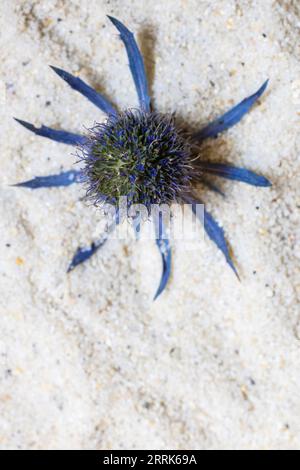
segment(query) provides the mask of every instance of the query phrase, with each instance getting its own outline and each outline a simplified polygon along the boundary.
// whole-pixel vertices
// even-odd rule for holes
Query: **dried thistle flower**
[[[82,168],[44,177],[38,177],[16,185],[32,189],[63,186],[79,182],[86,184],[88,196],[97,204],[111,204],[117,207],[122,197],[126,196],[128,208],[134,204],[144,204],[150,216],[152,204],[165,204],[169,206],[175,202],[191,204],[196,214],[195,205],[201,202],[195,193],[194,184],[202,180],[210,189],[221,192],[217,187],[204,178],[204,174],[217,176],[262,187],[270,187],[270,183],[266,178],[243,168],[237,168],[226,164],[203,161],[199,155],[199,146],[206,138],[214,138],[239,122],[261,96],[267,87],[267,80],[258,91],[244,100],[200,131],[195,133],[184,131],[178,125],[174,116],[165,115],[152,110],[143,60],[133,35],[119,20],[109,16],[110,20],[118,30],[127,52],[130,68],[137,91],[140,106],[139,110],[129,109],[119,113],[105,98],[80,79],[57,67],[50,67],[74,89],[83,95],[108,115],[105,123],[96,123],[85,136],[43,126],[37,128],[28,122],[16,119],[23,126],[34,133],[52,140],[77,147],[77,152]],[[237,275],[237,272],[232,260],[223,230],[214,219],[211,214],[204,210],[204,228],[210,238],[224,254],[227,262]],[[159,296],[166,287],[171,271],[171,246],[162,224],[156,241],[162,257],[163,269],[161,280],[155,298]],[[106,234],[86,248],[78,248],[69,266],[69,271],[88,259],[103,245],[119,220],[115,220],[109,227]]]

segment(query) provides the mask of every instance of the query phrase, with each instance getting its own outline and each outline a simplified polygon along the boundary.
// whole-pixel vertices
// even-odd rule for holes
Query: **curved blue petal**
[[[121,39],[125,46],[129,61],[130,68],[136,88],[141,108],[148,112],[150,111],[150,98],[148,92],[148,86],[146,74],[143,59],[136,42],[133,33],[126,28],[120,21],[113,17],[108,15],[108,17],[110,20],[118,30],[120,34]]]
[[[39,136],[45,137],[57,142],[64,143],[64,144],[76,146],[84,143],[86,139],[84,136],[73,133],[66,131],[53,129],[42,125],[39,129],[30,123],[26,121],[14,118],[17,122],[30,131]]]
[[[198,132],[194,133],[192,137],[197,140],[203,140],[207,138],[215,138],[222,132],[227,130],[239,122],[255,103],[262,95],[266,89],[268,85],[269,80],[267,80],[256,93],[245,99],[237,105],[223,115],[219,117],[214,121]]]
[[[38,177],[36,177],[31,180],[23,182],[14,185],[12,186],[19,187],[23,187],[31,189],[46,188],[55,187],[68,186],[73,184],[79,182],[81,176],[81,172],[76,170],[71,170],[69,171],[60,173],[60,174]]]
[[[78,77],[76,77],[60,68],[52,66],[50,66],[55,73],[60,76],[63,80],[67,82],[71,88],[80,93],[84,96],[90,101],[104,112],[108,114],[116,115],[117,113],[115,109],[109,102],[109,101]]]
[[[200,166],[205,172],[209,173],[228,179],[242,182],[246,183],[250,185],[261,187],[268,187],[272,186],[271,182],[266,178],[251,171],[243,168],[239,168],[224,164],[213,163],[209,162],[200,162]]]
[[[67,273],[71,271],[76,267],[86,261],[94,255],[97,251],[99,249],[105,244],[108,239],[110,234],[114,229],[118,223],[118,215],[116,214],[115,222],[108,226],[105,232],[99,239],[94,242],[92,242],[90,246],[84,247],[79,247],[75,253],[67,270]]]
[[[68,272],[72,271],[75,267],[89,259],[100,247],[100,245],[96,245],[96,243],[92,243],[89,247],[79,247],[75,253],[70,264],[69,265],[67,272]],[[101,246],[104,244],[107,239],[107,237],[103,242]]]
[[[160,252],[162,259],[162,265],[163,267],[161,280],[157,291],[155,295],[154,300],[155,300],[159,297],[166,287],[167,284],[170,277],[171,271],[171,248],[170,243],[166,235],[162,222],[160,224],[160,231],[159,238],[156,239],[156,243]]]
[[[222,252],[227,262],[236,275],[239,280],[238,273],[231,258],[229,248],[225,238],[224,231],[218,224],[214,219],[210,213],[204,209],[204,228],[206,232],[209,237],[216,245]],[[197,215],[196,206],[193,202],[192,207],[193,212]]]

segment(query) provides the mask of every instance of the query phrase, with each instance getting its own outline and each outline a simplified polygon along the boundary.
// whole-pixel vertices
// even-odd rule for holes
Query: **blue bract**
[[[72,170],[49,176],[40,176],[16,185],[32,189],[65,186],[75,183],[85,183],[88,197],[98,205],[109,204],[116,208],[115,219],[108,227],[106,233],[88,247],[78,248],[69,266],[68,272],[90,258],[105,242],[120,220],[119,206],[121,199],[126,198],[126,208],[128,216],[133,205],[143,205],[150,217],[153,205],[170,207],[173,203],[190,204],[193,211],[197,215],[196,205],[201,203],[195,192],[195,183],[201,181],[211,190],[223,194],[217,186],[209,180],[209,175],[217,176],[261,187],[270,187],[270,183],[266,178],[243,168],[238,168],[222,163],[204,162],[199,153],[199,146],[204,139],[214,138],[239,122],[267,89],[268,80],[257,91],[195,134],[179,126],[174,115],[165,115],[153,110],[151,103],[143,59],[133,35],[119,20],[109,16],[110,20],[118,30],[127,52],[130,68],[139,100],[139,109],[130,109],[120,112],[105,98],[82,80],[57,67],[51,67],[55,73],[76,91],[83,95],[108,116],[104,123],[98,123],[84,135],[53,129],[42,125],[39,129],[26,121],[15,119],[23,126],[37,135],[62,143],[75,146],[81,165],[80,170]],[[160,228],[157,237],[157,245],[162,258],[163,271],[155,299],[164,291],[171,273],[171,245],[161,217]],[[223,230],[214,219],[212,215],[204,210],[204,228],[209,237],[223,253],[227,262],[238,277],[237,271],[230,254]],[[133,217],[136,231],[140,230],[140,219]]]

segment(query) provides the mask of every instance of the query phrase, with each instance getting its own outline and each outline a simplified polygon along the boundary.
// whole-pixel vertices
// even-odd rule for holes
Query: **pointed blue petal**
[[[100,247],[101,246],[97,246],[94,242],[89,247],[85,247],[81,248],[79,247],[74,255],[72,260],[68,268],[67,272],[68,272],[72,271],[75,267],[89,259]]]
[[[62,130],[58,130],[47,127],[43,125],[39,128],[35,127],[30,123],[20,119],[14,118],[17,122],[30,131],[37,135],[48,138],[54,141],[70,145],[76,146],[85,142],[86,138],[83,136]]]
[[[79,182],[81,175],[81,171],[71,170],[69,171],[60,173],[60,174],[38,177],[36,177],[31,180],[23,182],[14,185],[12,186],[19,187],[23,187],[31,189],[46,188],[55,187],[68,186],[73,184]]]
[[[168,239],[158,239],[157,241],[157,245],[159,249],[162,259],[163,268],[162,273],[160,284],[156,293],[154,299],[155,300],[159,297],[164,290],[168,282],[171,272],[171,251],[170,244]]]
[[[239,168],[228,165],[208,162],[200,162],[200,166],[205,172],[209,173],[228,179],[242,182],[246,183],[250,185],[261,187],[268,187],[272,186],[271,182],[266,178],[251,171],[243,168]]]
[[[165,232],[164,226],[161,218],[160,217],[159,226],[159,237],[156,239],[156,243],[160,252],[162,259],[162,266],[163,266],[161,279],[160,284],[154,298],[155,301],[159,297],[166,287],[167,284],[170,277],[171,271],[171,248],[170,243]]]
[[[97,251],[99,249],[105,244],[108,239],[110,234],[114,229],[118,223],[118,217],[116,213],[116,218],[115,222],[110,225],[105,232],[99,239],[94,242],[89,246],[85,247],[79,247],[75,253],[68,268],[67,272],[72,271],[76,267],[86,261],[94,255]]]
[[[150,98],[148,92],[148,86],[146,74],[143,59],[136,42],[133,33],[126,28],[121,22],[112,16],[107,16],[110,20],[118,30],[120,34],[121,39],[125,46],[129,61],[130,68],[136,88],[141,108],[148,113],[150,110]]]
[[[204,209],[204,228],[206,232],[209,237],[223,253],[227,262],[236,275],[239,280],[238,273],[231,258],[228,245],[225,238],[224,231],[218,224],[214,219],[211,214]],[[197,215],[196,207],[195,202],[192,206],[193,212]]]
[[[108,114],[116,115],[117,113],[115,109],[109,102],[109,101],[78,77],[76,77],[69,73],[59,68],[52,66],[50,66],[55,73],[60,76],[63,80],[67,82],[71,88],[80,93],[84,96],[90,101],[104,112]]]
[[[262,95],[266,89],[268,85],[269,80],[267,80],[258,91],[249,97],[245,99],[226,113],[218,118],[210,124],[198,132],[193,135],[193,138],[201,141],[207,138],[214,138],[218,136],[218,134],[227,130],[239,122],[255,103]]]

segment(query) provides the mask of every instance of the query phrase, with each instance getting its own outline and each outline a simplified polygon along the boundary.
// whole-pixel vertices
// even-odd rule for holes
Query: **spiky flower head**
[[[268,179],[249,170],[232,166],[228,164],[206,161],[199,157],[198,147],[206,138],[214,138],[239,122],[259,99],[267,88],[268,80],[253,94],[243,100],[231,109],[197,132],[190,134],[185,133],[176,125],[174,115],[168,116],[152,112],[152,108],[144,63],[133,34],[121,21],[109,16],[110,20],[117,29],[125,46],[129,61],[129,65],[139,100],[139,110],[128,110],[120,113],[109,101],[81,79],[58,67],[52,67],[53,71],[72,87],[104,112],[108,117],[104,124],[95,124],[87,136],[45,126],[38,128],[29,122],[17,119],[20,124],[37,135],[69,145],[79,146],[79,157],[83,164],[82,170],[71,170],[48,176],[38,176],[17,186],[32,188],[67,186],[85,179],[88,195],[97,203],[108,203],[118,207],[121,198],[127,197],[127,209],[134,204],[142,205],[148,209],[147,217],[152,205],[169,205],[174,202],[188,203],[197,216],[196,205],[202,202],[192,186],[200,181],[209,188],[223,194],[215,184],[204,178],[205,174],[242,182],[255,186],[267,187],[271,185]],[[227,262],[232,269],[237,274],[223,230],[214,219],[212,215],[204,209],[204,228],[210,238],[223,253]],[[163,221],[156,240],[162,258],[163,270],[160,284],[155,297],[159,296],[166,286],[171,272],[171,248]],[[69,271],[88,259],[104,244],[108,237],[107,234],[86,248],[78,248],[69,266]],[[114,214],[114,222],[109,225],[107,233],[111,232],[120,221],[118,209]],[[132,219],[140,223],[132,214]]]
[[[190,150],[189,139],[182,129],[176,127],[175,118],[171,115],[165,115],[155,112],[145,112],[141,110],[128,110],[115,115],[110,115],[104,123],[96,124],[89,132],[89,136],[79,149],[79,157],[83,164],[82,170],[87,187],[87,195],[97,204],[103,202],[118,205],[121,198],[127,197],[128,205],[135,204],[143,204],[150,211],[152,204],[169,204],[176,202],[189,185],[191,179]]]

